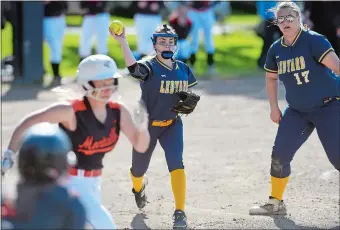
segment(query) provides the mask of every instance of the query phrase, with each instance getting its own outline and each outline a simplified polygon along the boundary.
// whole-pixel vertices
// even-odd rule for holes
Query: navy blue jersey
[[[267,72],[278,73],[279,79],[284,84],[286,92],[286,100],[290,107],[302,112],[309,112],[321,107],[323,104],[323,100],[327,97],[340,96],[340,82],[339,78],[336,74],[321,63],[324,57],[330,52],[335,52],[326,37],[313,31],[301,29],[291,46],[288,46],[283,43],[283,37],[272,44],[267,54],[266,62],[264,67]]]
[[[84,208],[76,196],[72,195],[66,188],[56,185],[51,188],[43,192],[38,196],[33,208],[31,207],[26,207],[33,211],[31,217],[26,219],[19,218],[16,214],[15,208],[7,203],[2,203],[2,210],[6,212],[2,212],[2,224],[5,224],[10,229],[85,229],[86,213]]]
[[[167,120],[175,118],[177,114],[169,110],[180,100],[176,92],[183,91],[187,91],[191,87],[197,84],[196,78],[194,76],[190,68],[184,63],[175,59],[172,69],[167,66],[160,61],[156,56],[152,57],[146,58],[137,62],[142,63],[147,65],[150,69],[146,80],[140,83],[142,92],[142,99],[146,105],[149,114],[150,120]]]

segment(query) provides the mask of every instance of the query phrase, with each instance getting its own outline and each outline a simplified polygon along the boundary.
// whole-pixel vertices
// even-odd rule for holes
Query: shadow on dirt
[[[2,84],[1,87],[1,100],[4,101],[18,101],[29,100],[33,100],[37,99],[39,93],[43,91],[48,91],[57,86],[59,85],[53,81],[52,83],[45,86],[46,85],[36,84],[26,84],[22,83],[18,84],[17,83],[7,84]]]
[[[147,226],[144,220],[149,218],[145,215],[147,214],[141,213],[137,213],[139,214],[136,214],[133,218],[131,222],[131,225],[132,229],[151,229],[151,228]]]
[[[4,101],[13,101],[28,100],[32,100],[36,99],[39,92],[44,89],[41,86],[37,85],[25,85],[27,86],[21,85],[3,85],[1,91],[1,100]]]
[[[272,217],[276,226],[281,229],[324,229],[322,228],[313,227],[307,226],[297,225],[294,221],[285,217]],[[337,227],[329,228],[332,229],[340,229],[340,226],[335,226]]]

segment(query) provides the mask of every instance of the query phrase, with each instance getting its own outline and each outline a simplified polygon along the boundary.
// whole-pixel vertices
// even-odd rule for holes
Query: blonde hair
[[[302,22],[302,14],[300,9],[298,5],[295,3],[291,1],[279,1],[276,6],[268,10],[269,12],[273,12],[275,16],[276,17],[277,17],[277,13],[279,10],[288,8],[295,12],[296,13],[299,20],[299,23],[302,28],[304,26]]]

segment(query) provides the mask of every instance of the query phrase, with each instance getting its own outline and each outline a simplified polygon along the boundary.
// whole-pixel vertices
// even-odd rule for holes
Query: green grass
[[[226,18],[225,21],[226,23],[239,24],[251,24],[255,25],[259,23],[260,21],[260,17],[258,15],[252,14],[247,15],[241,14],[233,14],[229,16],[231,17]]]
[[[1,58],[3,58],[9,55],[11,55],[13,54],[12,43],[12,27],[10,23],[6,23],[6,25],[5,29],[1,30]]]
[[[254,73],[257,69],[256,60],[260,54],[262,43],[261,39],[255,35],[255,33],[251,31],[243,31],[239,30],[227,35],[219,35],[214,37],[215,47],[216,47],[215,60],[218,73],[222,77],[235,77],[241,75],[248,75]],[[76,72],[76,68],[79,62],[78,50],[79,42],[79,35],[66,34],[64,39],[63,54],[63,58],[60,69],[63,76],[74,76]],[[12,39],[12,29],[10,24],[7,24],[5,29],[1,31],[1,58],[12,54],[12,47],[11,43]],[[125,65],[119,44],[111,38],[108,40],[109,51],[109,55],[114,58],[119,68],[124,68]],[[202,44],[197,55],[197,61],[195,65],[195,71],[198,77],[203,75],[207,67],[206,60],[206,55]],[[45,42],[43,45],[44,67],[48,74],[52,73],[49,61],[49,50],[48,46]],[[136,36],[132,35],[128,35],[128,41],[132,50],[136,50]],[[230,20],[236,20],[231,18]]]

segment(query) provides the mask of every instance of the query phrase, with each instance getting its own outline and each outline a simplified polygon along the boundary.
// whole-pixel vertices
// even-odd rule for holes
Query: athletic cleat
[[[272,197],[269,197],[269,201],[265,204],[260,206],[255,206],[251,208],[250,207],[249,214],[252,215],[286,215],[287,211],[284,202]]]
[[[173,215],[173,221],[174,219],[173,225],[173,229],[186,229],[187,227],[187,218],[185,212],[181,210],[176,210]]]
[[[141,191],[137,192],[136,193],[134,189],[132,189],[133,194],[135,195],[135,199],[137,207],[140,209],[144,208],[147,202],[147,197],[145,193],[145,189],[147,184],[148,184],[148,181],[146,177],[144,177],[143,184]]]

